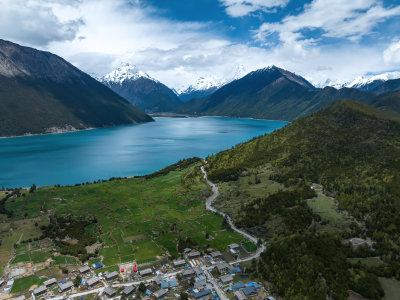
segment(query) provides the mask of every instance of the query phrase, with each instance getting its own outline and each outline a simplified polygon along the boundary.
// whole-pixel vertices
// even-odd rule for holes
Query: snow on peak
[[[394,71],[392,72],[388,72],[376,75],[370,76],[360,76],[356,77],[353,81],[347,84],[346,87],[350,87],[357,88],[371,83],[375,81],[381,81],[383,82],[389,80],[396,79],[400,78],[400,71]]]
[[[332,80],[329,79],[322,83],[318,84],[317,83],[317,87],[324,88],[322,87],[330,86],[339,89],[344,87],[351,88],[361,88],[376,81],[379,81],[384,82],[388,80],[396,79],[400,78],[400,71],[394,71],[392,72],[386,72],[381,74],[371,75],[358,76],[351,81],[347,81],[340,80],[336,81]]]
[[[131,65],[127,63],[122,63],[120,66],[109,73],[102,78],[102,81],[107,82],[112,82],[121,84],[126,80],[132,80],[132,81],[136,80],[140,78],[145,78],[150,79],[154,81],[156,81],[156,80],[152,78],[146,73],[140,70],[135,66]]]
[[[242,65],[240,65],[234,69],[230,76],[223,78],[219,78],[213,75],[210,75],[199,77],[195,82],[188,86],[183,86],[174,90],[177,95],[181,94],[188,93],[195,91],[200,91],[207,90],[211,88],[219,88],[224,85],[238,79],[243,77],[247,73],[245,67]]]

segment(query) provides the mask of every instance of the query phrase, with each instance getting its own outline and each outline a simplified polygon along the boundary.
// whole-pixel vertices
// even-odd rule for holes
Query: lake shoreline
[[[0,163],[4,170],[0,176],[0,186],[11,188],[29,187],[33,184],[40,187],[57,185],[70,186],[103,179],[133,177],[152,173],[176,162],[191,157],[197,157],[204,158],[261,135],[267,134],[287,125],[287,122],[224,117],[205,116],[194,118],[156,118],[154,122],[111,127],[80,130],[80,133],[55,134],[43,134],[31,136],[21,136],[17,139],[13,138],[0,138]]]

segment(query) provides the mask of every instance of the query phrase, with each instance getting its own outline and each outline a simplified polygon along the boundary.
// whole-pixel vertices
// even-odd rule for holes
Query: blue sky
[[[217,81],[228,79],[240,70],[244,73],[273,64],[287,69],[303,76],[315,84],[323,85],[327,82],[350,81],[358,76],[400,70],[400,1],[378,0],[311,0],[307,1],[291,0],[0,0],[0,37],[26,45],[53,52],[65,58],[87,72],[100,76],[110,71],[122,62],[134,64],[157,79],[174,88],[185,87],[203,75]]]

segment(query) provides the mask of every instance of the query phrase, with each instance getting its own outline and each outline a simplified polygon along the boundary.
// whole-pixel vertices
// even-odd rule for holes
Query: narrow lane
[[[207,172],[205,171],[204,166],[201,166],[201,170],[204,175],[204,178],[211,187],[213,194],[207,198],[206,203],[206,209],[210,211],[218,214],[226,218],[230,227],[236,232],[248,239],[257,245],[258,239],[255,237],[242,230],[237,228],[234,224],[230,216],[224,213],[212,206],[213,201],[219,196],[219,192],[218,188],[214,183],[209,180],[207,176]],[[248,257],[231,262],[230,264],[240,263],[241,262],[245,262],[259,257],[266,248],[263,242],[254,254]]]

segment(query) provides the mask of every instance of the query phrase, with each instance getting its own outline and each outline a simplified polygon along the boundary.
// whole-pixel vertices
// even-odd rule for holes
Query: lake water
[[[184,158],[196,156],[203,158],[265,133],[271,132],[284,126],[288,122],[220,117],[206,117],[202,118],[159,118],[154,122],[142,124],[48,135],[42,135],[0,139],[0,187],[28,187],[34,183],[38,186],[59,184],[64,185],[117,177],[140,175],[151,173]]]

